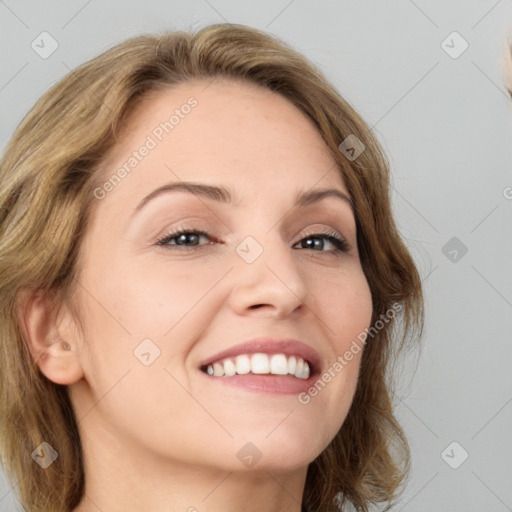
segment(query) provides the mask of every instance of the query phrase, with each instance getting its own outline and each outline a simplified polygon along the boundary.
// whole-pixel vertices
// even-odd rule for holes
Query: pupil
[[[191,237],[195,237],[197,235],[193,234],[183,234],[179,236],[177,240],[178,244],[182,245],[187,243],[191,241]]]
[[[305,248],[312,248],[316,247],[323,248],[323,242],[321,239],[317,238],[309,238],[305,240],[305,242],[307,247]]]

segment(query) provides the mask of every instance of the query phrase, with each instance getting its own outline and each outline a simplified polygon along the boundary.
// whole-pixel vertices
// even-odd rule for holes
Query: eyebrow
[[[233,198],[228,189],[222,186],[216,186],[191,182],[182,181],[173,183],[166,184],[156,189],[143,198],[136,207],[132,215],[138,212],[148,203],[155,198],[164,194],[176,191],[183,191],[212,200],[222,203],[229,204],[233,203]],[[340,190],[332,188],[326,188],[324,189],[317,189],[308,191],[297,196],[295,201],[294,206],[299,207],[304,207],[318,202],[328,197],[332,197],[337,198],[348,204],[354,213],[355,209],[353,202],[345,193]]]

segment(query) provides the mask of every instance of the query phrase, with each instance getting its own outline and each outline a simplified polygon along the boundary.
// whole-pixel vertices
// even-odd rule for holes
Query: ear
[[[41,371],[48,379],[57,384],[66,385],[72,384],[83,378],[84,374],[79,357],[79,343],[78,332],[71,311],[63,304],[59,309],[48,295],[38,292],[24,292],[21,296],[19,311],[21,330],[33,359]]]

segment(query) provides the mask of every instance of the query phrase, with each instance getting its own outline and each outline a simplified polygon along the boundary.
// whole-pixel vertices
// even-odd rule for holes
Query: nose
[[[232,309],[239,315],[256,314],[260,316],[267,316],[277,319],[285,318],[301,307],[305,307],[305,300],[307,296],[307,285],[303,273],[298,265],[293,253],[296,249],[290,247],[277,235],[273,240],[261,245],[263,252],[254,261],[250,262],[237,254],[237,260],[236,267],[232,273],[233,285],[230,300]]]

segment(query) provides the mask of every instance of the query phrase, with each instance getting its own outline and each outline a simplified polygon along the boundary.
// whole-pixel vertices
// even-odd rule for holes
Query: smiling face
[[[83,265],[75,298],[83,314],[84,338],[70,328],[85,377],[69,387],[84,442],[101,442],[128,454],[232,470],[247,470],[242,459],[245,454],[261,456],[254,467],[285,471],[306,466],[328,445],[346,418],[356,387],[361,351],[306,406],[299,403],[298,394],[313,385],[371,322],[371,296],[357,252],[355,220],[347,190],[334,160],[312,123],[295,107],[279,95],[253,85],[217,79],[212,84],[193,82],[148,95],[130,117],[128,131],[104,166],[104,184],[114,174],[125,177],[100,188],[82,248]]]

